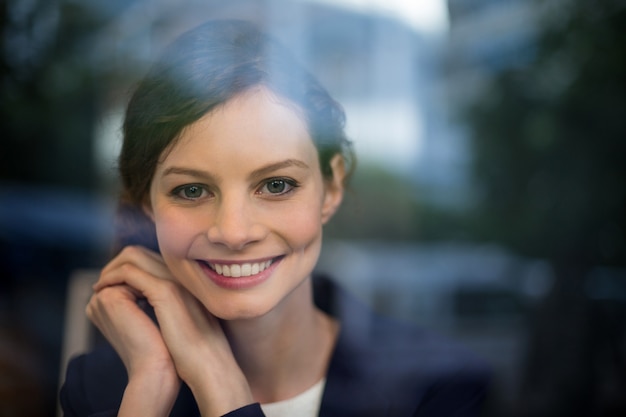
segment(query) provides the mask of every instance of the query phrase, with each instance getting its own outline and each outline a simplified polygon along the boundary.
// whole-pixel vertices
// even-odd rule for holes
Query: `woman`
[[[125,247],[103,270],[86,313],[111,344],[71,361],[61,396],[66,415],[165,416],[169,415],[236,416],[393,416],[476,415],[485,388],[485,369],[463,350],[410,327],[375,316],[323,277],[311,277],[321,249],[322,228],[339,207],[352,164],[350,145],[343,132],[344,111],[308,73],[298,66],[286,51],[247,22],[215,20],[182,35],[156,63],[129,101],[124,126],[124,145],[118,162],[124,189],[123,202],[140,210],[159,246],[152,249],[149,240]]]

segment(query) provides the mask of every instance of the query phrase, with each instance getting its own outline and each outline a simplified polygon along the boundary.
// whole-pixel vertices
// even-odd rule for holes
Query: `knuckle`
[[[135,245],[128,245],[123,248],[121,252],[123,254],[135,254],[139,252],[139,247]]]
[[[96,300],[98,304],[107,304],[113,302],[119,298],[117,294],[119,290],[114,287],[106,287],[102,289],[97,293]]]
[[[176,289],[171,282],[163,280],[158,280],[153,287],[158,298],[162,299],[166,299],[172,296]]]
[[[174,282],[167,280],[162,279],[161,282],[163,289],[169,292],[175,291],[177,289],[177,285]]]
[[[90,299],[85,308],[85,312],[87,317],[92,321],[100,314],[102,309],[105,304],[105,300],[103,300],[102,295],[100,291],[93,294]]]
[[[136,268],[133,264],[129,263],[124,263],[119,266],[119,272],[124,275],[128,275],[133,273],[134,272]]]
[[[139,256],[140,256],[144,255],[144,251],[141,246],[134,245],[130,245],[125,247],[124,247],[120,253],[119,252],[118,258],[127,259],[135,259]]]
[[[93,313],[94,315],[92,301],[90,301],[85,308],[85,313],[88,318],[91,319],[93,318]]]

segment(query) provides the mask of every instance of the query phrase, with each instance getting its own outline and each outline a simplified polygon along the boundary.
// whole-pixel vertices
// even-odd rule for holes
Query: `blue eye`
[[[287,184],[282,180],[273,180],[266,184],[268,192],[275,194],[276,194],[284,192],[284,191],[287,186]]]
[[[178,197],[189,200],[196,200],[205,196],[206,191],[204,187],[199,185],[192,184],[186,185],[178,187],[173,190],[172,194]]]
[[[297,185],[296,181],[278,178],[274,178],[276,179],[271,179],[265,182],[259,193],[265,193],[273,195],[280,195],[285,194],[293,190]]]

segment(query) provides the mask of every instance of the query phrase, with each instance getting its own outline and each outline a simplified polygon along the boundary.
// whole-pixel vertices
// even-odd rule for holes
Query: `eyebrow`
[[[173,166],[168,168],[163,171],[162,177],[170,175],[184,175],[193,177],[206,178],[214,178],[214,176],[208,172],[200,170],[193,169]]]
[[[302,161],[295,159],[288,159],[286,160],[272,163],[257,169],[250,173],[249,177],[254,178],[266,175],[277,170],[290,167],[296,167],[304,169],[309,169],[308,165]],[[206,171],[189,168],[179,167],[174,166],[165,169],[162,175],[163,177],[176,174],[202,178],[207,178],[211,179],[216,178],[216,176]]]
[[[268,174],[274,171],[284,168],[292,167],[296,167],[304,169],[309,169],[308,165],[302,161],[295,159],[288,159],[286,160],[270,164],[255,170],[249,175],[250,178],[254,178],[263,176]]]

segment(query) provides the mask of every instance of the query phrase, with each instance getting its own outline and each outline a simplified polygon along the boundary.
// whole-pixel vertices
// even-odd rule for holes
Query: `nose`
[[[232,250],[240,250],[252,243],[262,240],[266,233],[266,229],[258,219],[252,203],[248,201],[246,197],[238,196],[230,196],[222,195],[219,200],[212,223],[208,230],[208,238],[210,242],[224,246]]]

